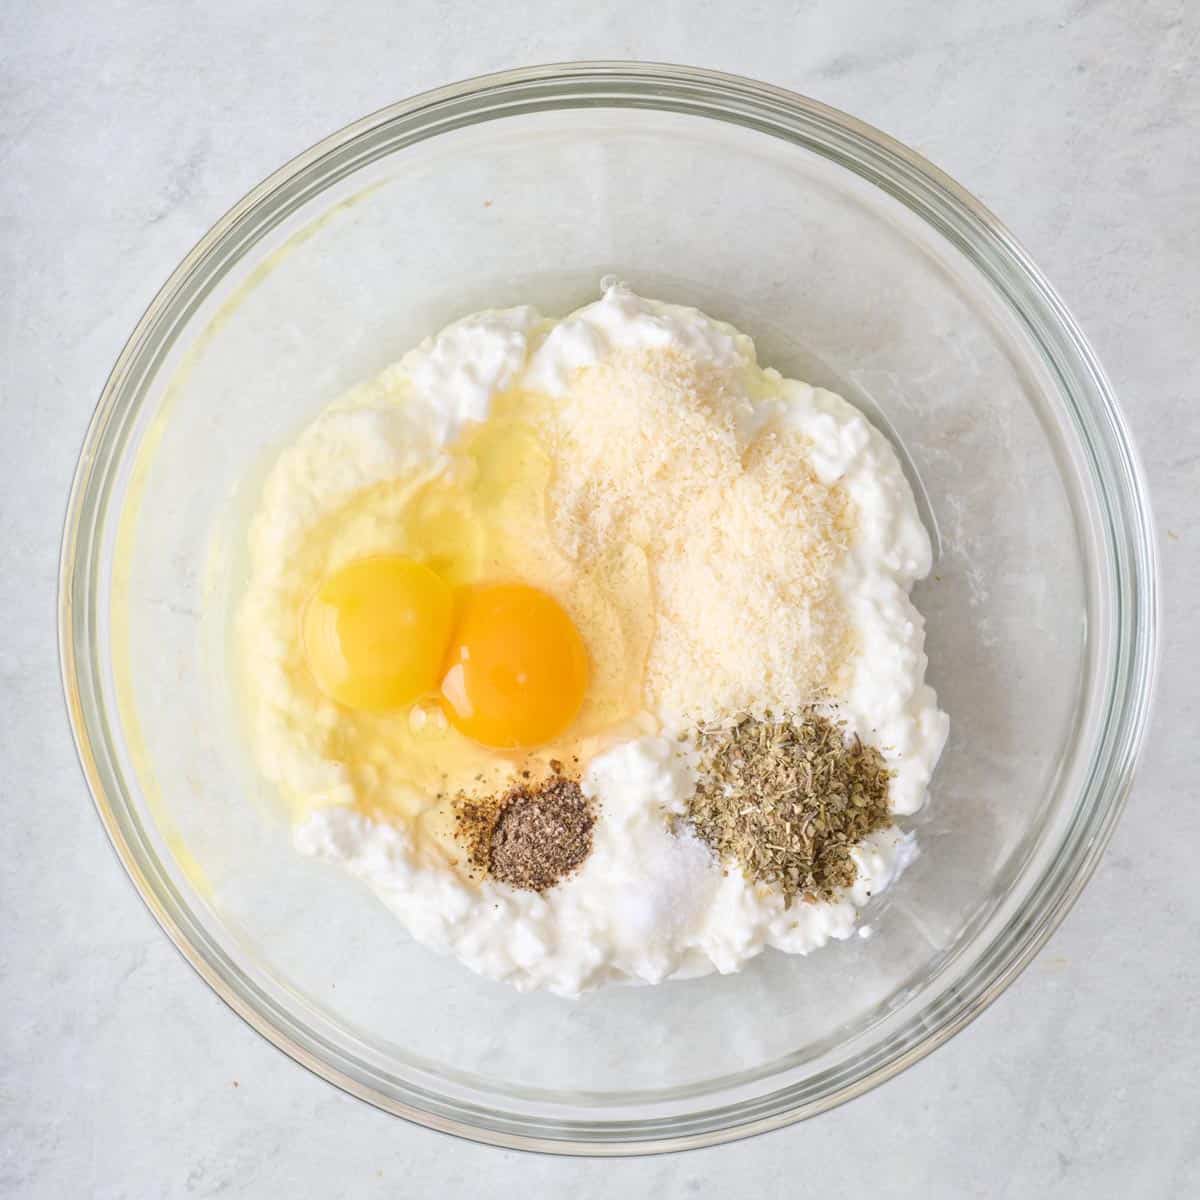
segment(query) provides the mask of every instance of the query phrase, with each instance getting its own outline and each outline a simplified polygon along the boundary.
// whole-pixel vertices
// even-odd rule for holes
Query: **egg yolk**
[[[551,740],[567,728],[580,710],[588,683],[589,663],[583,640],[566,612],[546,593],[523,584],[485,585],[464,590],[441,684],[441,702],[450,724],[472,740],[496,748],[530,748]]]
[[[356,560],[330,575],[310,598],[303,616],[303,644],[307,664],[320,690],[333,700],[350,708],[381,711],[400,707],[437,688],[454,618],[452,589],[428,567],[399,556],[382,555]]]

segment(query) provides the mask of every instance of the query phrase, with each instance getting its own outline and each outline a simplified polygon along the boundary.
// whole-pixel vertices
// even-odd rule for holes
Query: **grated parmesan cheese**
[[[657,619],[645,671],[646,703],[670,727],[765,709],[798,710],[841,687],[854,642],[836,577],[853,532],[854,508],[838,484],[822,484],[808,464],[804,440],[747,397],[737,367],[701,363],[667,349],[618,355],[576,371],[556,419],[556,472],[549,503],[553,533],[565,553],[581,564],[592,561],[615,542],[636,544],[651,564]]]

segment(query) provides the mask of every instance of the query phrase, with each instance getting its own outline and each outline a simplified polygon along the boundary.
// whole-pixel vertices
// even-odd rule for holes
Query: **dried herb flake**
[[[739,865],[748,880],[779,886],[790,904],[797,895],[807,901],[833,899],[839,889],[852,885],[857,874],[850,850],[872,832],[892,824],[887,800],[891,775],[880,752],[855,736],[847,740],[842,724],[811,710],[791,720],[764,720],[749,716],[733,726],[698,731],[695,742],[699,757],[698,785],[687,814],[698,835],[725,861]]]

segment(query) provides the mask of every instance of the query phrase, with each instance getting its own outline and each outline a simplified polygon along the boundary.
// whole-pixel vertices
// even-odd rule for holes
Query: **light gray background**
[[[1200,1188],[1197,815],[1197,630],[1200,342],[1200,6],[1167,0],[851,3],[606,0],[544,2],[257,0],[4,0],[0,12],[0,854],[0,1194],[25,1197],[345,1196],[350,1197],[777,1196],[785,1193],[883,1197],[1184,1197]],[[1097,347],[1124,402],[1149,473],[1160,526],[1165,625],[1157,718],[1130,807],[1104,863],[1075,911],[1025,976],[969,1030],[898,1080],[821,1119],[755,1140],[686,1155],[605,1163],[541,1158],[468,1145],[382,1115],[306,1073],[243,1026],[187,967],[152,921],[111,854],[78,772],[59,695],[54,634],[56,562],[65,493],[88,415],[120,346],[158,285],[217,216],[278,164],[351,119],[427,86],[507,66],[583,57],[676,60],[748,74],[800,90],[859,115],[926,153],[1003,216],[1063,293]]]

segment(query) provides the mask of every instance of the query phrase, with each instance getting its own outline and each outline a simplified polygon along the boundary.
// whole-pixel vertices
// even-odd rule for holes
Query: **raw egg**
[[[453,594],[451,588],[427,566],[398,555],[378,555],[354,560],[326,578],[311,597],[303,614],[303,642],[306,662],[321,692],[350,709],[381,711],[404,706],[437,688],[453,623]]]
[[[458,618],[451,639],[441,686],[441,704],[451,725],[474,741],[496,748],[530,748],[546,743],[565,731],[579,712],[589,681],[589,661],[583,639],[564,609],[547,593],[523,584],[496,584],[465,589],[460,598]]]

